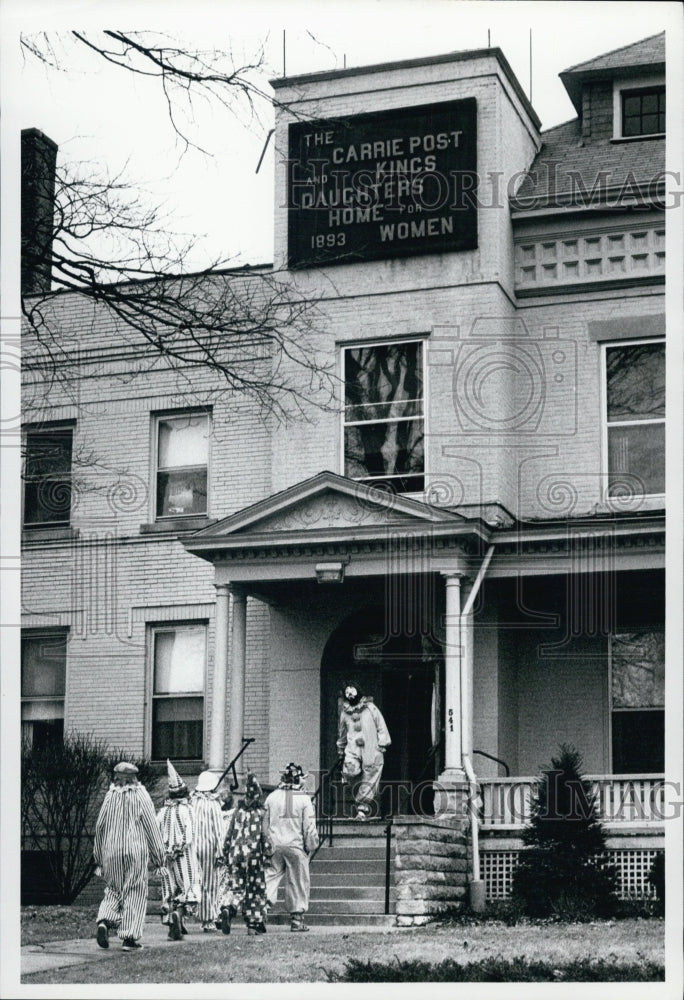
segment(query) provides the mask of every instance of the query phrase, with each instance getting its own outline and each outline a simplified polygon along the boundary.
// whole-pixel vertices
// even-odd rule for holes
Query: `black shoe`
[[[126,938],[123,942],[122,951],[138,951],[143,949],[143,945],[134,939],[132,938]]]
[[[261,923],[255,925],[255,934],[266,934],[267,930],[265,923],[261,922]]]
[[[101,948],[105,949],[109,948],[109,939],[108,926],[103,920],[97,923],[96,939],[97,943]]]
[[[231,924],[232,916],[229,910],[224,907],[221,911],[221,917],[220,926],[223,934],[228,936],[231,932]]]
[[[310,928],[305,924],[302,914],[292,915],[290,930],[293,932],[308,932]]]
[[[182,932],[181,917],[177,910],[171,914],[171,921],[169,937],[173,940],[178,941],[182,939]]]

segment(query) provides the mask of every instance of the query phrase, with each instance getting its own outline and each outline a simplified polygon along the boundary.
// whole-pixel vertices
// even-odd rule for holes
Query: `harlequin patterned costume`
[[[226,872],[222,883],[221,906],[226,908],[233,907],[232,913],[241,905],[244,919],[249,929],[263,932],[267,913],[264,868],[272,852],[272,847],[262,830],[264,811],[261,804],[262,796],[261,789],[253,774],[247,776],[245,796],[236,808],[224,844],[224,858],[226,865]]]
[[[383,768],[385,750],[392,742],[381,712],[370,699],[362,695],[358,685],[350,684],[345,687],[345,699],[340,714],[337,744],[339,754],[343,757],[342,777],[344,782],[353,786],[358,819],[365,819],[370,815],[374,798],[377,793]]]
[[[167,762],[169,777],[169,795],[157,815],[157,821],[166,851],[166,869],[162,874],[162,923],[170,926],[170,936],[179,940],[183,930],[183,916],[194,913],[199,902],[201,891],[201,871],[198,864],[194,846],[192,816],[187,797],[189,791],[171,763]]]

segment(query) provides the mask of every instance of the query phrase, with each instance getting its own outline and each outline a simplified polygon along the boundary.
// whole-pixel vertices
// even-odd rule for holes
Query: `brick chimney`
[[[51,253],[52,249],[57,145],[38,129],[30,128],[21,131],[21,295],[38,294],[48,292],[51,286]]]

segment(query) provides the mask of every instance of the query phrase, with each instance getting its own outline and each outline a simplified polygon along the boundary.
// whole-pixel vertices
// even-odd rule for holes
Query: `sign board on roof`
[[[290,267],[313,267],[432,253],[469,250],[477,247],[477,107],[475,97],[460,100],[325,120],[295,122],[289,128],[288,190],[288,262]]]

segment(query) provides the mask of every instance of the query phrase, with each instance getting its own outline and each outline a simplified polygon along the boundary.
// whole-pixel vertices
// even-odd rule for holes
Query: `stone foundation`
[[[446,910],[461,907],[467,902],[467,858],[466,835],[463,821],[459,818],[400,817],[394,824],[396,904],[397,926],[424,925]]]

